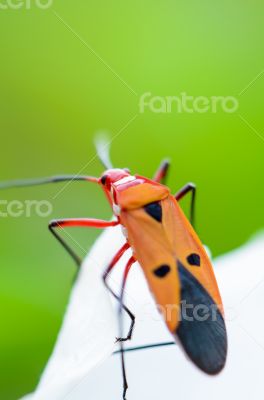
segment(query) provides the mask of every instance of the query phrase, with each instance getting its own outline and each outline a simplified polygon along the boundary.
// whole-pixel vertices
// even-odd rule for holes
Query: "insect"
[[[163,314],[165,322],[174,339],[181,344],[184,351],[198,368],[211,375],[216,374],[222,370],[225,364],[227,353],[227,337],[221,298],[210,260],[192,225],[194,215],[195,197],[196,190],[195,185],[189,183],[173,196],[168,187],[163,184],[169,168],[169,161],[163,161],[152,179],[137,175],[131,175],[128,169],[113,168],[105,145],[99,143],[97,147],[98,155],[106,169],[100,178],[88,176],[57,176],[39,179],[5,182],[0,185],[0,189],[69,181],[83,181],[95,183],[102,188],[112,208],[115,218],[111,221],[98,220],[93,218],[52,220],[49,225],[50,231],[72,257],[78,266],[82,265],[80,258],[58,233],[60,229],[67,227],[90,227],[103,228],[121,225],[124,236],[124,244],[107,267],[103,276],[104,283],[119,303],[120,339],[119,337],[123,379],[123,399],[125,399],[128,386],[126,375],[123,343],[132,338],[136,318],[124,303],[124,291],[130,269],[136,261],[140,264],[156,303],[164,309],[173,306],[173,311],[168,319],[167,313]],[[130,247],[132,251],[132,255],[125,266],[120,294],[116,294],[109,285],[108,278],[117,263]],[[191,193],[191,223],[180,208],[179,202],[187,193]],[[127,336],[123,337],[122,309],[126,312],[132,321]]]

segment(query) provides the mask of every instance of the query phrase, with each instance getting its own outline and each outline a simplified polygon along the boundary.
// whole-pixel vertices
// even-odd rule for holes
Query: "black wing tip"
[[[212,368],[201,368],[198,366],[201,370],[209,375],[214,376],[215,376],[221,373],[225,366],[226,362],[226,357],[225,360],[221,363],[220,364],[215,366]]]
[[[227,356],[227,334],[225,322],[221,312],[208,293],[205,289],[189,271],[179,262],[178,267],[181,286],[181,299],[193,307],[201,305],[206,307],[207,314],[201,315],[188,314],[181,309],[181,319],[175,333],[187,355],[199,369],[210,375],[215,375],[221,372],[225,365]],[[182,308],[183,303],[181,302]]]
[[[212,376],[215,376],[221,373],[223,370],[225,366],[226,362],[226,355],[221,362],[219,362],[216,364],[211,366],[200,364],[196,364],[197,367],[205,373]]]
[[[224,368],[226,363],[227,355],[227,346],[224,350],[223,348],[223,353],[220,357],[218,353],[217,359],[218,358],[213,364],[212,360],[209,364],[207,360],[206,359],[206,363],[203,359],[194,361],[195,360],[193,360],[196,366],[205,373],[212,376],[218,375]]]
[[[226,364],[227,356],[227,348],[228,350],[227,341],[227,337],[223,338],[221,349],[219,347],[217,353],[214,358],[212,355],[208,358],[204,353],[195,356],[192,351],[184,346],[184,344],[181,339],[178,333],[176,331],[175,337],[176,341],[180,341],[185,353],[189,359],[198,369],[207,374],[213,376],[217,375],[222,372]]]

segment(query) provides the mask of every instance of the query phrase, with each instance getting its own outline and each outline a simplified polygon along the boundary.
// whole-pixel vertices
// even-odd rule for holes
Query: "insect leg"
[[[74,260],[78,267],[80,266],[82,261],[78,255],[74,251],[60,235],[56,231],[57,227],[62,229],[66,227],[89,227],[104,228],[118,225],[120,223],[117,221],[107,221],[92,219],[66,219],[54,220],[49,223],[49,229],[54,236],[61,244]]]
[[[135,323],[135,317],[133,313],[122,303],[122,301],[121,297],[116,294],[109,285],[107,281],[107,279],[109,276],[114,267],[121,257],[130,246],[127,242],[120,248],[120,249],[114,257],[109,265],[103,275],[103,280],[105,285],[110,292],[116,299],[122,307],[123,310],[127,313],[131,320],[131,323],[128,334],[126,338],[119,338],[116,340],[121,342],[125,341],[130,340],[132,336],[133,330]]]
[[[163,160],[160,165],[153,178],[153,180],[160,183],[164,183],[166,179],[168,171],[170,164],[171,163],[167,160]]]
[[[124,305],[123,301],[125,288],[126,283],[129,271],[130,271],[131,267],[136,261],[134,257],[132,256],[128,261],[126,266],[123,278],[120,297],[119,299],[120,305],[119,312],[121,316],[122,309]],[[119,341],[122,342],[129,340],[131,340],[135,324],[135,317],[132,313],[131,324],[128,334],[126,338],[120,338]]]
[[[190,221],[191,223],[194,227],[195,217],[195,207],[196,189],[196,185],[192,183],[189,183],[187,184],[175,194],[175,199],[178,201],[182,199],[187,193],[191,192],[192,197],[191,198],[191,202]]]
[[[135,262],[136,261],[133,256],[128,260],[125,270],[122,285],[120,297],[119,319],[119,323],[120,335],[121,339],[119,340],[120,342],[121,366],[122,365],[123,387],[123,399],[125,400],[126,398],[126,394],[128,387],[127,379],[126,375],[125,360],[123,342],[128,339],[131,339],[132,334],[135,322],[135,317],[132,321],[132,322],[129,333],[126,339],[122,339],[123,331],[123,326],[122,309],[124,306],[123,300],[124,296],[125,286],[128,274],[131,268],[131,267]]]
[[[120,349],[122,365],[123,387],[123,399],[125,400],[125,397],[128,386],[127,383],[125,367],[124,356],[123,342],[131,339],[132,334],[135,322],[135,317],[133,314],[126,306],[123,302],[123,295],[127,276],[131,266],[135,261],[133,257],[130,258],[126,266],[123,280],[122,284],[121,295],[119,296],[113,291],[107,282],[107,278],[114,267],[124,253],[130,246],[127,242],[122,247],[114,257],[112,261],[109,265],[104,274],[103,277],[104,282],[107,288],[110,292],[118,301],[120,305],[119,314],[119,326],[121,336],[122,334],[122,318],[121,311],[122,309],[127,313],[131,320],[130,328],[128,334],[126,338],[120,338],[116,340],[120,342]]]

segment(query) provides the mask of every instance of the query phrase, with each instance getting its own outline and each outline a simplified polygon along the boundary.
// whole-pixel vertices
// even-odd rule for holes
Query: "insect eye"
[[[101,183],[104,185],[105,185],[108,178],[108,175],[103,175],[101,179]]]

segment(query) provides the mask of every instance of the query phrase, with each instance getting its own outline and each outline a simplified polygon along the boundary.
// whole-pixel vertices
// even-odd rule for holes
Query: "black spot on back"
[[[152,217],[159,222],[163,221],[162,220],[162,208],[160,202],[152,202],[154,203],[150,203],[144,206],[145,211]]]
[[[180,321],[176,333],[181,342],[183,347],[190,358],[200,369],[209,374],[215,374],[221,371],[225,364],[227,352],[227,337],[225,323],[223,318],[217,306],[209,294],[194,276],[178,261],[178,268],[181,287],[181,310]],[[188,308],[184,309],[184,304],[192,305],[192,309]],[[196,308],[196,316],[194,311]]]
[[[170,271],[171,269],[169,265],[163,264],[165,265],[162,265],[155,269],[153,272],[156,276],[160,278],[164,278]]]
[[[193,254],[190,254],[187,258],[188,263],[193,266],[200,266],[200,255],[195,253],[191,253]]]

